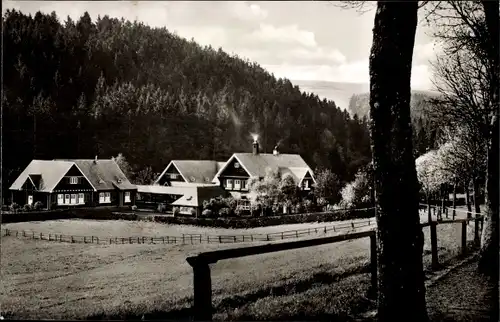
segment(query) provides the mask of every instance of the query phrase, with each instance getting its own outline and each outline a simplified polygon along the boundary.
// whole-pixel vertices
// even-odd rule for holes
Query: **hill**
[[[225,160],[234,152],[243,152],[251,149],[250,133],[259,133],[262,151],[270,152],[278,142],[283,153],[299,153],[311,165],[331,168],[343,180],[350,180],[358,168],[370,160],[369,136],[365,120],[351,117],[346,111],[339,109],[334,101],[320,98],[316,95],[304,93],[287,79],[277,79],[257,64],[209,47],[204,47],[180,37],[163,28],[151,28],[141,23],[101,17],[94,24],[87,12],[77,21],[67,20],[61,23],[55,13],[28,15],[15,10],[6,12],[2,18],[4,54],[3,102],[3,184],[5,189],[32,159],[75,158],[109,158],[122,152],[136,172],[150,165],[155,173],[161,171],[171,159],[208,159]]]
[[[432,125],[425,112],[429,105],[429,99],[438,97],[438,93],[430,91],[413,90],[411,96],[410,109],[412,121],[413,133],[413,144],[416,157],[425,153],[428,149],[437,147],[437,139],[439,135],[439,130]],[[364,117],[369,118],[370,107],[369,104],[369,93],[364,93],[360,94],[355,94],[350,97],[348,110],[352,115],[356,115],[360,118]]]
[[[317,94],[321,98],[334,99],[337,106],[343,109],[348,109],[351,96],[355,94],[360,94],[365,93],[369,91],[369,84],[365,83],[347,83],[341,82],[319,81],[292,80],[294,84],[298,85],[301,90]]]
[[[437,93],[431,91],[413,90],[412,93],[410,106],[412,114],[412,117],[418,118],[424,116],[424,112],[428,103],[427,101],[428,99],[437,97]],[[361,118],[364,116],[369,116],[369,93],[365,92],[363,93],[357,93],[352,95],[349,100],[348,111],[352,114],[357,114]]]

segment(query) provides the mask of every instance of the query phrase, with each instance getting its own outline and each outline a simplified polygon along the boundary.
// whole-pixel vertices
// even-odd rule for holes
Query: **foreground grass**
[[[2,241],[2,274],[1,303],[4,316],[20,319],[48,319],[119,318],[136,317],[180,319],[189,316],[192,303],[192,269],[184,259],[199,252],[247,245],[251,243],[231,244],[165,245],[115,245],[71,244],[4,237]],[[372,303],[366,298],[369,280],[366,270],[369,260],[369,238],[346,242],[222,261],[211,266],[215,313],[217,319],[241,320],[318,319],[329,319],[345,317],[354,311],[363,310]],[[460,224],[437,226],[439,252],[441,262],[450,261],[460,250]],[[429,228],[423,230],[426,236],[425,252],[430,250]],[[472,239],[473,225],[468,228],[468,238]],[[430,255],[424,257],[425,266],[430,265]],[[299,310],[306,312],[301,315]]]

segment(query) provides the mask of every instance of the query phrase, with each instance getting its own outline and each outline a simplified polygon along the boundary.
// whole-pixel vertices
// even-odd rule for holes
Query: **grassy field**
[[[104,220],[65,219],[63,220],[42,221],[11,223],[1,226],[5,229],[33,231],[45,233],[81,236],[112,237],[126,237],[143,236],[147,237],[178,236],[185,234],[217,235],[268,234],[286,231],[307,229],[311,229],[340,224],[344,224],[347,222],[333,222],[311,223],[293,224],[263,227],[244,229],[232,229],[203,227],[188,225],[171,225],[146,221]],[[359,220],[352,220],[352,222],[364,223],[369,219],[361,219]]]
[[[2,265],[1,309],[4,316],[13,318],[66,319],[75,318],[124,317],[125,313],[134,316],[155,312],[175,312],[170,318],[180,318],[192,304],[192,270],[185,260],[186,257],[204,251],[244,246],[251,243],[227,244],[170,245],[113,245],[73,244],[3,237],[2,242]],[[212,265],[212,276],[214,303],[217,312],[214,317],[218,319],[270,320],[287,318],[304,319],[299,310],[309,313],[309,318],[321,318],[326,313],[330,318],[347,315],[353,310],[366,307],[372,304],[366,297],[370,276],[365,273],[369,260],[369,238],[347,242],[222,261]],[[118,235],[139,234],[161,234],[157,229],[181,229],[147,222],[119,222],[67,220],[50,222],[8,224],[11,229],[32,229],[63,233],[73,232],[83,234],[82,230]],[[447,261],[459,252],[460,238],[460,224],[437,226],[440,261]],[[426,239],[425,251],[430,249],[429,228],[424,228]],[[258,231],[277,231],[277,226],[251,229]],[[211,233],[221,233],[226,230],[203,228]],[[468,240],[472,239],[473,224],[468,227]],[[430,256],[426,255],[424,259],[426,265],[430,265]],[[291,228],[279,226],[280,231]]]

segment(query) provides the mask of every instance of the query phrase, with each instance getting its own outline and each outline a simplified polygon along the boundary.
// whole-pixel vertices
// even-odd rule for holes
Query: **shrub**
[[[310,200],[304,200],[303,205],[305,211],[307,212],[311,212],[313,209],[313,202]]]
[[[235,212],[234,210],[236,216],[240,217],[244,215],[247,210],[246,211],[242,205],[238,205],[235,210]]]
[[[205,209],[204,211],[203,209],[202,216],[203,217],[211,218],[213,215],[213,214],[212,210],[208,209]]]
[[[219,216],[222,217],[227,217],[231,216],[231,209],[227,207],[225,207],[219,210]]]
[[[173,210],[173,214],[174,216],[178,216],[180,212],[180,211],[179,207],[174,207]]]
[[[23,211],[27,212],[32,210],[32,206],[29,204],[25,204],[23,207]]]
[[[197,212],[195,208],[191,208],[191,210],[190,211],[192,216],[196,216],[197,214]]]
[[[20,205],[14,202],[9,206],[11,207],[9,207],[11,211],[15,212],[20,209]]]
[[[33,205],[34,210],[42,210],[44,207],[42,202],[41,201],[37,201],[36,203],[35,201],[34,207]]]
[[[136,211],[137,210],[137,206],[136,205],[132,205],[134,206],[131,206],[131,210]]]

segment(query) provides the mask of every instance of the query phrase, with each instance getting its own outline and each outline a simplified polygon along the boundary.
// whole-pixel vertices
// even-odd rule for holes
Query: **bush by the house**
[[[230,208],[229,207],[225,207],[219,210],[219,216],[222,217],[227,217],[231,216],[231,212],[232,212]]]
[[[314,206],[312,201],[307,199],[303,201],[303,206],[306,212],[311,212],[313,210],[313,206]]]
[[[29,204],[25,204],[22,209],[24,212],[28,212],[32,210],[32,206]]]
[[[365,207],[370,205],[370,180],[369,175],[366,171],[360,170],[356,175],[355,180],[349,183],[342,189],[341,194],[342,197],[338,207],[342,208],[349,209]]]
[[[215,214],[219,214],[219,216],[223,216],[220,212],[222,209],[227,208],[229,209],[229,213],[232,214],[235,210],[237,206],[237,201],[232,197],[225,198],[219,197],[215,197],[217,198],[212,198],[208,201],[204,201],[203,206],[204,209],[208,209],[210,210]]]
[[[236,216],[240,217],[244,216],[247,212],[248,214],[248,210],[247,209],[246,211],[242,205],[238,205],[235,210],[234,212]]]
[[[202,213],[202,217],[209,218],[210,218],[214,215],[213,214],[212,210],[208,209],[204,209]]]
[[[174,216],[178,216],[180,214],[180,210],[179,207],[174,207],[173,210],[173,214]]]
[[[132,205],[134,206],[131,206],[131,210],[136,211],[137,210],[137,206],[136,205]]]
[[[196,216],[197,214],[197,213],[196,209],[192,208],[191,207],[190,212],[192,216]]]
[[[37,203],[36,201],[33,207],[34,210],[42,210],[44,207],[42,202],[41,201],[37,201]]]
[[[10,205],[9,209],[10,207],[10,211],[16,212],[17,211],[20,209],[20,205],[14,202]]]

